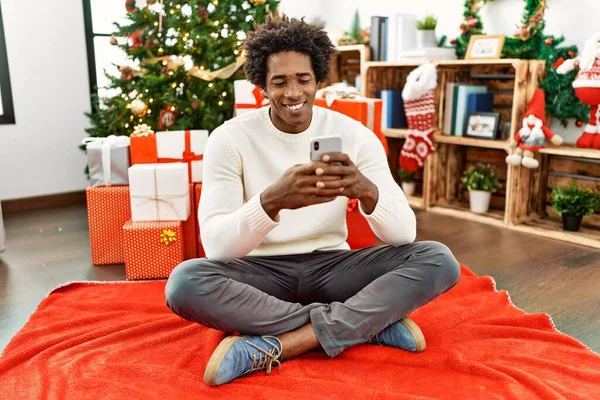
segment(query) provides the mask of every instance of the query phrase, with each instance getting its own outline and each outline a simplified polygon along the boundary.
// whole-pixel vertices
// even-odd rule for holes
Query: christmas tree
[[[119,66],[121,74],[117,77],[109,76],[110,83],[106,89],[118,95],[100,99],[94,94],[94,112],[87,114],[92,126],[86,130],[90,136],[101,137],[112,135],[130,135],[136,125],[146,124],[155,131],[162,130],[204,129],[212,131],[232,116],[234,102],[233,89],[233,80],[244,76],[241,67],[243,63],[242,45],[248,31],[256,24],[264,21],[269,12],[275,13],[279,0],[126,0],[125,5],[127,13],[127,24],[115,24],[116,29],[110,43],[125,51],[133,66]]]

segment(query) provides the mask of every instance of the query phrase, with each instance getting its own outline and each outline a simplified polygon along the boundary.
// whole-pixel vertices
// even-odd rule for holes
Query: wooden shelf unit
[[[550,206],[552,188],[576,182],[580,185],[600,192],[600,150],[580,149],[570,145],[555,146],[551,145],[541,150],[536,156],[541,166],[537,169],[508,166],[503,160],[510,151],[509,140],[487,140],[442,134],[445,85],[450,82],[469,82],[486,85],[495,93],[494,110],[499,112],[503,121],[510,121],[510,138],[520,127],[525,109],[545,71],[544,61],[530,60],[501,59],[497,60],[461,60],[434,62],[438,70],[438,87],[436,91],[437,124],[434,136],[436,151],[427,158],[423,169],[421,194],[409,199],[411,206],[432,212],[480,222],[554,239],[600,249],[600,209],[595,215],[585,218],[580,232],[567,232],[563,230],[561,221]],[[490,211],[485,214],[475,214],[470,211],[467,192],[461,185],[462,172],[478,162],[491,164],[501,181],[502,188],[493,195]],[[375,91],[389,89],[402,91],[407,75],[419,65],[384,62],[366,62],[364,91],[367,97],[375,97]],[[385,129],[384,133],[388,139],[390,149],[389,160],[393,175],[397,178],[397,158],[402,145],[409,134],[408,129]]]
[[[337,54],[332,58],[330,78],[327,82],[322,82],[318,87],[323,88],[337,82],[347,81],[350,86],[355,86],[356,78],[360,76],[362,88],[361,93],[364,95],[365,82],[366,78],[366,64],[370,61],[371,53],[370,46],[360,44],[356,45],[337,46]]]

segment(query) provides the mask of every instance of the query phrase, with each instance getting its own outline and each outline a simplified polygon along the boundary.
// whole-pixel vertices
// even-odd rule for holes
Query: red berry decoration
[[[574,56],[574,52],[572,51],[568,51],[568,53],[567,53],[569,57],[573,57]]]
[[[553,39],[551,38],[547,38],[546,40],[545,38],[545,43],[548,45],[552,45],[553,43]]]
[[[577,127],[582,127],[584,123],[582,122],[584,121],[577,120],[575,124]]]
[[[454,38],[450,40],[450,44],[454,45],[455,44],[457,43],[457,39],[455,38]]]
[[[136,7],[135,6],[135,0],[126,0],[125,3],[126,10],[130,13],[134,11]]]

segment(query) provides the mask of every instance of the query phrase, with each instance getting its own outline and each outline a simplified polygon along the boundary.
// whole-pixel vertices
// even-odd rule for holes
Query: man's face
[[[271,106],[271,118],[274,124],[279,130],[289,133],[297,133],[306,130],[310,124],[312,116],[312,109],[316,92],[318,86],[309,56],[295,52],[280,52],[269,57],[267,63],[266,90]]]

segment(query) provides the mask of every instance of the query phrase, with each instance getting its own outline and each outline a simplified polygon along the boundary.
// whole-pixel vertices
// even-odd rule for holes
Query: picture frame
[[[466,137],[479,139],[494,140],[498,139],[500,117],[500,113],[490,112],[469,112],[467,115],[465,120],[463,136]]]
[[[501,55],[505,40],[505,35],[472,35],[470,38],[466,53],[465,54],[465,59],[470,60],[480,60],[499,59]]]
[[[8,63],[7,53],[3,26],[2,14],[0,9],[0,124],[16,124],[11,85]]]

